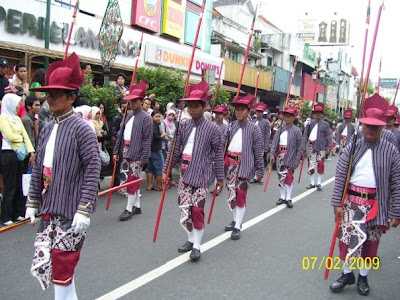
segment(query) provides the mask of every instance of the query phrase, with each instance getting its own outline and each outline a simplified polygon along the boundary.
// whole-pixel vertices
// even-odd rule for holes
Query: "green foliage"
[[[311,116],[311,112],[312,110],[310,103],[313,103],[311,102],[305,101],[302,108],[301,115],[301,116],[305,116],[307,118]]]
[[[336,114],[335,110],[334,110],[327,106],[325,106],[325,110],[324,112],[325,118],[331,121],[337,121],[338,119],[338,114]]]
[[[375,92],[375,88],[372,86],[368,86],[367,91],[367,92],[369,95],[373,95]]]
[[[219,105],[224,104],[229,102],[230,98],[230,93],[224,90],[220,87],[218,90],[217,98],[216,101],[215,105]],[[214,100],[216,87],[215,85],[212,89],[211,87],[210,93],[213,95],[211,100],[210,103],[211,106],[214,106]]]
[[[390,97],[384,97],[386,101],[390,104],[392,103],[392,98]]]
[[[255,51],[257,52],[261,47],[261,41],[258,39],[254,39],[253,46]]]

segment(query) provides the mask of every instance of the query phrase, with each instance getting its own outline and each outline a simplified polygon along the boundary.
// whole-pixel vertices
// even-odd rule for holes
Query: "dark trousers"
[[[22,174],[23,162],[17,160],[16,153],[12,150],[1,150],[1,162],[3,169],[4,181],[3,204],[2,202],[1,218],[3,222],[7,222],[11,220],[15,220],[19,216],[25,216],[25,204],[24,200],[22,196]]]

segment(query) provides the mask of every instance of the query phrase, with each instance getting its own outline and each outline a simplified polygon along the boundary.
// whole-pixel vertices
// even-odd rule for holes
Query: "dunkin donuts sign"
[[[132,19],[131,24],[137,26],[141,27],[154,32],[159,32],[160,27],[161,11],[161,0],[132,0]]]

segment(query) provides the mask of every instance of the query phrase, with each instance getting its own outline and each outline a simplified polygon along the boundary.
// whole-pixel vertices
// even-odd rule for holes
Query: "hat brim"
[[[379,126],[385,126],[386,124],[386,122],[379,120],[375,118],[370,118],[366,117],[368,118],[360,118],[359,121],[360,123],[368,125]]]
[[[73,90],[76,90],[80,88],[75,88],[66,86],[58,85],[51,85],[49,86],[44,86],[36,88],[31,88],[28,90],[33,91],[47,91],[53,89]]]
[[[229,103],[229,105],[234,106],[234,107],[242,105],[248,107],[250,109],[252,109],[248,104],[244,103],[238,103],[233,102]]]
[[[133,100],[137,99],[141,98],[139,99],[144,99],[143,97],[136,95],[126,95],[128,96],[124,96],[123,99],[124,100]]]
[[[312,110],[313,114],[315,112],[319,112],[324,113],[324,110]]]
[[[199,101],[206,102],[201,99],[195,98],[188,97],[190,98],[181,98],[180,101]]]
[[[296,114],[294,112],[282,111],[279,113],[283,115],[284,114],[290,114],[294,116],[296,116]]]

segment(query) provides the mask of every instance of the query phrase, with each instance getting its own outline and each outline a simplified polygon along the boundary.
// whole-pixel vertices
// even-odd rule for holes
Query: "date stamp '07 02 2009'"
[[[345,263],[338,257],[317,257],[311,256],[309,257],[305,256],[302,260],[302,270],[318,270],[326,269],[333,270],[344,270]],[[359,257],[352,257],[346,260],[348,265],[351,270],[370,269],[376,270],[379,269],[380,261],[378,257],[371,258],[369,257],[365,258]]]

